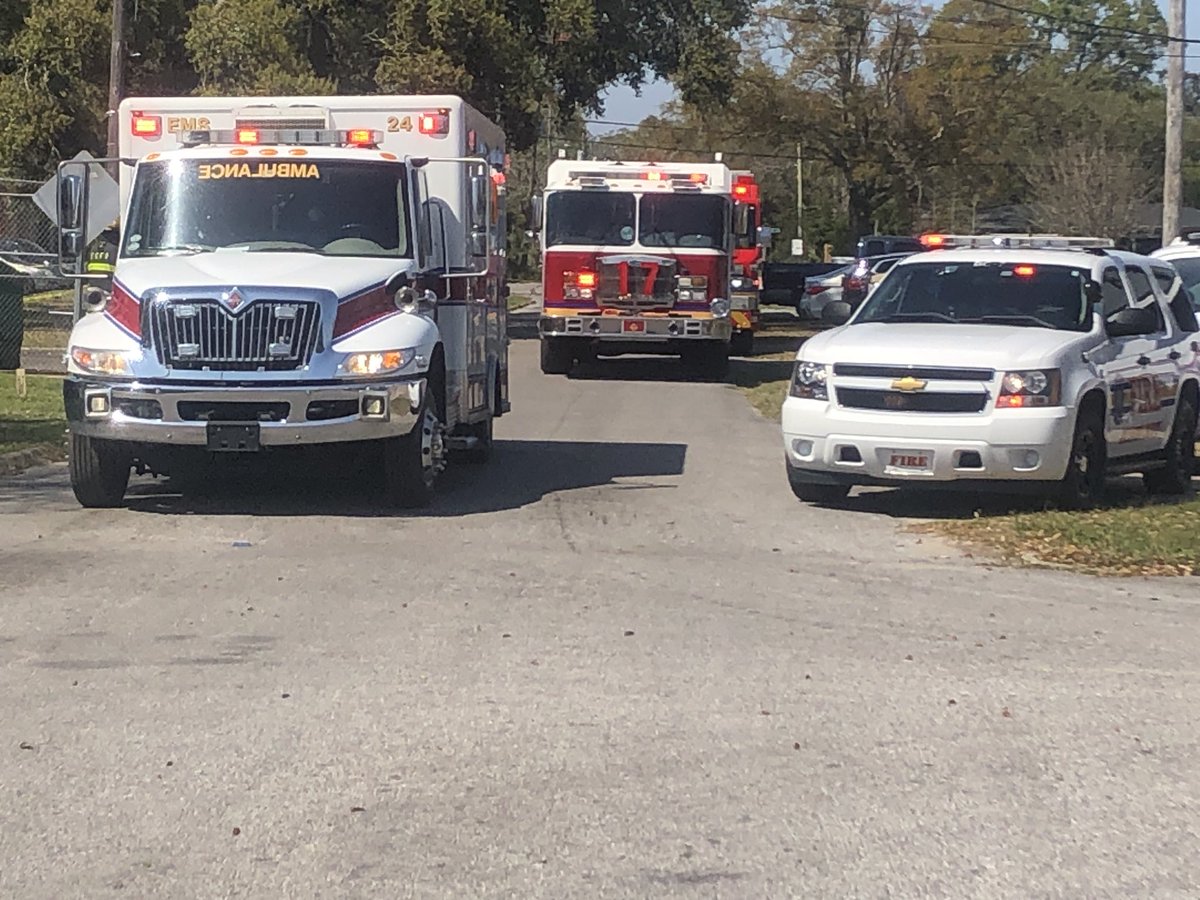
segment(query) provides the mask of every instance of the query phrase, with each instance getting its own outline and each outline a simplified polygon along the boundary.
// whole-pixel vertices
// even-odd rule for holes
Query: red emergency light
[[[946,247],[948,242],[946,235],[933,233],[925,234],[920,236],[919,240],[922,245],[929,249],[936,249]]]
[[[260,140],[260,132],[256,129],[248,129],[245,128],[236,130],[236,142],[240,144],[257,144]]]
[[[582,271],[577,274],[576,279],[577,286],[581,288],[595,288],[597,281],[597,277],[595,272]]]
[[[449,130],[449,115],[440,112],[438,113],[424,113],[418,116],[418,129],[420,133],[430,135],[447,134]]]
[[[743,197],[749,195],[749,186],[744,184],[739,184],[734,186],[734,193],[736,196]]]
[[[369,129],[352,129],[347,132],[347,144],[358,147],[369,147],[376,146],[379,142],[379,136],[377,132]]]
[[[131,130],[133,137],[152,138],[162,136],[162,120],[160,116],[147,116],[135,111],[131,120]]]
[[[1020,277],[1033,277],[1036,273],[1036,266],[1025,264],[1021,264],[1013,268],[1013,274]]]

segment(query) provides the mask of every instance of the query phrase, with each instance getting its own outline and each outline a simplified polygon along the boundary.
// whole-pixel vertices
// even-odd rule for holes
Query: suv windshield
[[[122,256],[143,257],[178,252],[204,252],[229,247],[252,251],[287,251],[363,257],[405,257],[411,255],[403,166],[382,162],[311,160],[174,160],[141,165],[135,182]]]
[[[659,247],[725,249],[727,229],[726,220],[726,201],[721,197],[713,196],[677,194],[656,194],[643,196],[640,209],[639,238],[642,246]]]
[[[1081,269],[1054,265],[1031,265],[975,261],[947,263],[922,263],[897,265],[866,302],[853,323],[878,322],[933,322],[1016,325],[1064,330],[1086,331],[1091,327],[1090,305],[1086,290],[1087,272]]]
[[[635,199],[632,194],[579,191],[562,191],[549,194],[546,207],[546,246],[562,244],[607,245],[633,245],[635,231]]]

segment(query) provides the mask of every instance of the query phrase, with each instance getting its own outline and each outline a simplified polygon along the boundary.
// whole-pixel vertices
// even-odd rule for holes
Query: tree
[[[1130,160],[1124,153],[1103,143],[1078,137],[1067,145],[1059,148],[1045,167],[1030,170],[1027,175],[1031,191],[1031,209],[1034,226],[1055,233],[1101,236],[1117,240],[1132,235],[1138,229],[1138,209],[1144,204],[1152,179],[1148,171]]]

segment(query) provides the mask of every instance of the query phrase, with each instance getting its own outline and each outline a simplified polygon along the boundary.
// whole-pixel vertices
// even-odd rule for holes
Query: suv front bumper
[[[264,446],[290,446],[385,439],[406,434],[414,428],[427,381],[423,378],[390,382],[259,387],[155,384],[104,382],[72,376],[64,380],[64,403],[71,432],[95,438],[164,445],[207,446],[209,424],[259,424],[259,443]]]
[[[826,402],[788,397],[782,408],[782,429],[785,453],[793,479],[824,484],[910,484],[945,482],[1058,481],[1064,476],[1072,447],[1074,430],[1073,410],[1061,407],[993,411],[977,414],[924,414],[909,412],[878,413],[845,409]]]

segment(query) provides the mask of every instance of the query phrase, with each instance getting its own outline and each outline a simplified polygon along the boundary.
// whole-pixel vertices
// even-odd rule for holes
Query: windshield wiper
[[[864,319],[863,322],[898,322],[902,321],[921,322],[942,322],[957,323],[959,320],[946,314],[934,311],[920,312],[896,313],[877,319]]]
[[[246,252],[257,253],[309,253],[321,255],[325,255],[323,250],[309,246],[281,247],[276,246],[274,247],[247,247],[241,248],[235,247],[232,249],[240,249]]]
[[[1054,324],[1038,317],[1030,315],[986,315],[970,321],[986,324],[1001,324],[1024,325],[1056,329]]]
[[[216,249],[212,246],[196,244],[176,244],[149,248],[152,253],[157,254],[169,252],[182,252],[195,253],[210,252]]]

